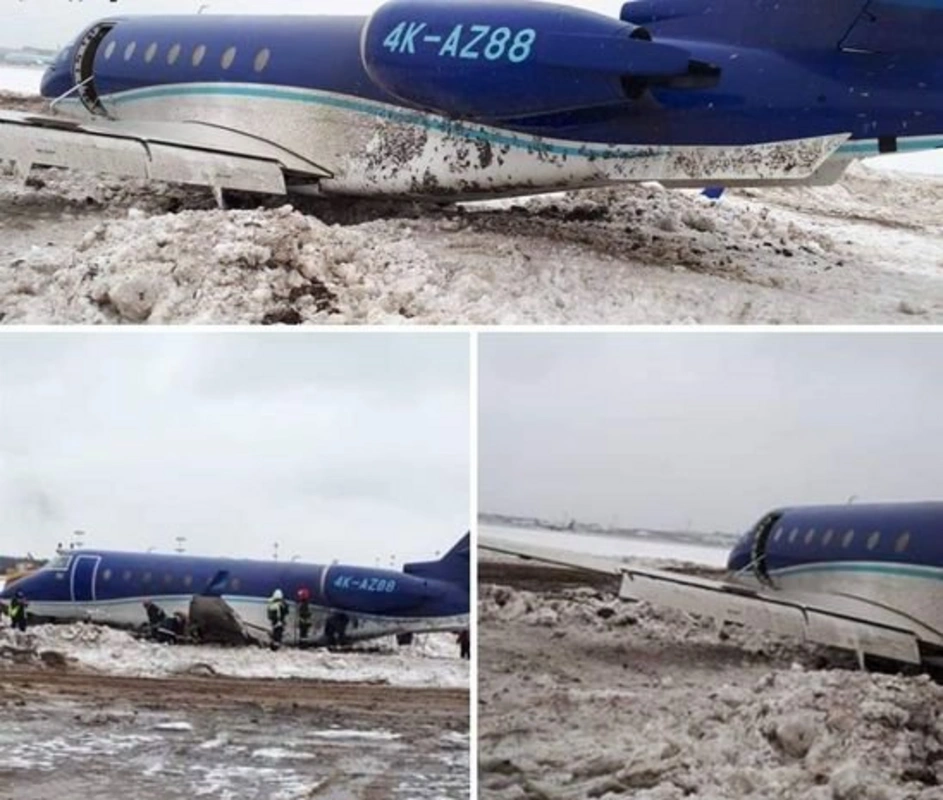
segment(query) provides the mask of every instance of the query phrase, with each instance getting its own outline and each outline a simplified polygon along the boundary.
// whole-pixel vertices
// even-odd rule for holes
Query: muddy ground
[[[581,584],[575,571],[525,564],[491,564],[483,560],[479,568],[479,797],[497,800],[576,800],[580,798],[710,799],[931,800],[943,799],[943,688],[925,675],[874,674],[857,671],[849,654],[729,626],[720,633],[712,623],[686,614],[618,600],[615,583],[605,578]]]
[[[46,800],[136,797],[170,800],[198,797],[256,800],[324,797],[369,800],[400,797],[431,798],[467,798],[469,794],[468,753],[468,691],[461,689],[425,689],[338,682],[239,679],[197,674],[163,679],[109,676],[79,669],[46,655],[47,666],[24,665],[0,658],[0,702],[3,724],[0,728],[0,799],[5,800]]]

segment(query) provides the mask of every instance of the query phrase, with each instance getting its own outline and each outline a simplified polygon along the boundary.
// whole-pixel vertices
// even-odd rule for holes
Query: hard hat
[[[272,595],[272,600],[283,600],[283,594],[281,589],[275,589]]]

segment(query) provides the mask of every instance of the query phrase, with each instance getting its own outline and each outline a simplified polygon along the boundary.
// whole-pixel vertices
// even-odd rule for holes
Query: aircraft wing
[[[695,614],[712,617],[719,622],[731,622],[793,636],[812,642],[853,650],[860,655],[869,654],[916,664],[921,663],[919,640],[943,645],[943,636],[912,618],[888,608],[847,596],[815,593],[801,593],[754,588],[736,583],[702,578],[663,570],[637,568],[621,560],[479,536],[479,547],[492,551],[607,574],[621,575],[620,598],[630,600],[641,600]]]
[[[268,141],[227,129],[195,122],[125,122],[106,120],[84,123],[57,117],[0,110],[0,159],[14,160],[19,174],[25,176],[33,166],[65,167],[101,173],[237,190],[276,194],[286,194],[285,172],[290,172],[312,180],[332,176],[328,170]]]

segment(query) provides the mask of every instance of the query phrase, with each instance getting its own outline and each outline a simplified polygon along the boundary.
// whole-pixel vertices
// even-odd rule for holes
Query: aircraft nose
[[[40,91],[42,96],[49,99],[53,99],[62,95],[72,88],[72,80],[67,66],[63,65],[60,60],[47,68],[42,77],[40,87]]]

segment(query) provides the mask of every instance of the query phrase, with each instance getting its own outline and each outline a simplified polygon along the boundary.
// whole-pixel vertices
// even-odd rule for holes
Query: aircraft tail
[[[886,53],[937,53],[943,41],[943,5],[935,0],[833,0],[811,4],[803,0],[721,0],[711,3],[701,0],[631,0],[623,5],[620,16],[623,21],[646,28],[656,38],[683,38],[698,41],[711,41],[735,46],[790,50],[844,50]]]
[[[441,559],[434,561],[406,563],[403,568],[404,573],[412,575],[446,581],[468,587],[470,583],[470,534],[466,533]]]

